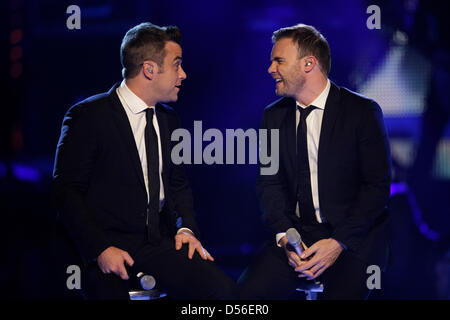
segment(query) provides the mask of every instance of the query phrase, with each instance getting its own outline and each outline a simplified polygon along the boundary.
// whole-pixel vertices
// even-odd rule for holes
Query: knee
[[[216,286],[213,299],[226,300],[234,300],[238,298],[238,290],[236,282],[232,279],[226,275],[225,275],[217,282]]]
[[[248,273],[248,270],[247,270],[243,272],[243,273],[240,277],[237,282],[237,295],[238,299],[243,300],[251,300],[258,299],[258,297],[261,293],[262,291],[260,287],[259,289],[258,282],[254,277],[250,277]]]

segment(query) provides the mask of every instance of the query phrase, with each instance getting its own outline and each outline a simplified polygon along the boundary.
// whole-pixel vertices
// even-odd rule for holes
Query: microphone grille
[[[150,290],[154,288],[156,283],[156,282],[153,276],[147,275],[145,275],[141,277],[140,281],[141,285],[144,290]]]
[[[295,228],[291,228],[287,230],[286,235],[287,239],[290,244],[299,243],[301,242],[301,237],[297,230]]]

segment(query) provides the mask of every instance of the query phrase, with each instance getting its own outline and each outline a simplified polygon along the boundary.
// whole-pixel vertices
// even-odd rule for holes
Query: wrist
[[[278,241],[278,245],[284,248],[285,250],[286,248],[286,244],[287,246],[288,241],[286,236],[284,236]]]
[[[346,249],[346,246],[339,241],[333,238],[329,238],[335,243],[337,247],[339,247],[342,251]]]

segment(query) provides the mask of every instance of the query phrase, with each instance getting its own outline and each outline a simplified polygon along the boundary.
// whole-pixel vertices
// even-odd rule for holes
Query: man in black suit
[[[369,291],[366,282],[369,276],[366,272],[369,265],[376,265],[383,269],[386,265],[389,251],[387,226],[388,218],[386,207],[390,192],[390,160],[389,147],[380,107],[374,101],[336,85],[328,79],[331,62],[329,46],[326,40],[314,27],[301,24],[274,32],[270,67],[268,71],[276,81],[276,94],[284,97],[265,108],[261,128],[279,130],[280,169],[273,175],[259,175],[257,186],[265,220],[273,234],[273,238],[239,279],[240,293],[241,298],[290,298],[305,281],[321,280],[324,286],[323,299],[363,299],[368,297]],[[302,237],[304,250],[300,257],[289,245],[286,236],[286,230],[296,228]]]
[[[181,33],[177,27],[161,27],[148,23],[143,23],[129,30],[123,39],[121,47],[121,58],[124,80],[108,92],[91,97],[70,108],[64,119],[55,162],[53,192],[60,218],[75,242],[84,261],[82,272],[82,289],[88,298],[99,299],[128,299],[128,279],[139,271],[156,277],[158,287],[174,298],[217,299],[232,297],[235,284],[213,262],[213,258],[202,246],[198,239],[199,231],[195,221],[192,194],[181,165],[175,165],[171,160],[171,133],[180,126],[178,117],[172,108],[160,102],[177,101],[180,86],[186,75],[182,67]]]

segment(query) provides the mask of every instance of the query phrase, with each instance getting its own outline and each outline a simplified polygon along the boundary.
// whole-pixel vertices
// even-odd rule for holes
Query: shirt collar
[[[121,83],[118,89],[121,96],[125,102],[126,106],[135,114],[137,114],[144,111],[148,108],[154,108],[154,106],[149,106],[140,98],[130,90],[126,84],[124,79]]]
[[[327,84],[325,88],[314,101],[312,101],[310,105],[313,105],[318,108],[323,109],[325,108],[326,103],[327,99],[331,86],[330,80],[328,78],[327,80]],[[306,106],[296,101],[297,106],[299,106],[303,108],[306,108]]]

